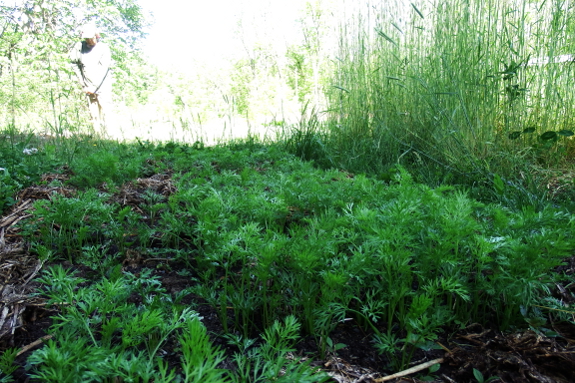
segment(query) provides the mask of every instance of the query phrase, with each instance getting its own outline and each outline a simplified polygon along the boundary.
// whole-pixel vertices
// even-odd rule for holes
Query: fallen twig
[[[565,310],[554,308],[544,306],[536,305],[531,305],[534,307],[542,308],[550,310],[562,312],[570,314],[575,314],[575,311],[567,310]]]
[[[438,345],[447,352],[447,353],[452,354],[451,350],[450,350],[442,344],[439,342],[434,342]]]
[[[169,262],[174,260],[175,259],[167,258],[151,258],[143,260],[143,262],[159,262],[164,261]]]
[[[444,358],[438,358],[413,367],[397,373],[395,374],[376,379],[373,381],[377,383],[387,381],[415,373],[430,367],[435,364],[442,363],[444,360]]]
[[[23,286],[27,285],[37,274],[42,267],[43,265],[43,261],[39,260],[38,261],[38,262],[34,269],[34,270],[30,271],[28,276],[24,276],[26,277],[26,279],[24,283]]]
[[[72,304],[68,302],[40,302],[38,303],[27,303],[27,306],[30,307],[42,307],[54,305],[57,306],[68,306]],[[51,309],[47,309],[45,310],[49,310]]]
[[[44,343],[45,340],[48,340],[53,338],[53,335],[47,335],[43,337],[42,337],[35,341],[22,348],[17,354],[17,356],[19,356],[25,353],[31,349],[43,343]]]
[[[371,374],[365,374],[361,376],[356,380],[351,383],[359,383],[363,382],[367,379],[371,379],[373,377],[373,373],[369,373]]]
[[[2,313],[0,317],[0,331],[4,325],[5,322],[8,314],[9,312],[9,308],[6,306],[4,306],[2,310]]]

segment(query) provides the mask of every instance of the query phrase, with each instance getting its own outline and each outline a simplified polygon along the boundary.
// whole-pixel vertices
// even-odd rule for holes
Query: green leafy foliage
[[[295,316],[286,316],[283,322],[275,321],[270,327],[266,329],[262,337],[265,342],[261,347],[252,348],[253,340],[230,336],[230,342],[240,347],[240,352],[234,355],[234,359],[238,366],[237,374],[232,376],[232,382],[237,383],[248,382],[252,383],[273,381],[286,383],[293,381],[313,383],[318,382],[324,382],[330,379],[328,375],[312,369],[309,361],[305,362],[287,359],[287,354],[296,350],[292,347],[299,337],[298,333],[300,326]]]
[[[429,349],[443,330],[470,323],[493,324],[505,329],[523,325],[548,335],[544,313],[569,321],[573,316],[550,292],[554,282],[550,272],[572,253],[575,223],[568,209],[548,202],[546,172],[548,164],[570,165],[573,132],[571,66],[559,63],[533,64],[532,56],[549,57],[572,52],[573,16],[545,1],[535,12],[524,2],[512,1],[497,5],[459,1],[407,6],[408,18],[397,9],[370,7],[368,29],[361,16],[343,20],[338,55],[325,49],[326,19],[321,3],[309,4],[300,22],[305,43],[290,45],[285,52],[257,41],[245,45],[250,57],[235,60],[228,72],[208,71],[184,79],[179,73],[160,73],[135,54],[147,21],[135,1],[25,1],[13,6],[1,5],[0,68],[0,111],[9,127],[0,133],[0,211],[16,205],[19,190],[41,182],[46,172],[67,173],[71,178],[54,179],[49,186],[74,186],[76,192],[55,188],[18,224],[23,237],[42,262],[66,261],[86,267],[94,280],[76,277],[60,266],[48,269],[41,279],[44,294],[60,311],[54,318],[54,339],[28,359],[35,379],[54,382],[103,380],[152,381],[312,382],[327,379],[305,363],[285,360],[302,334],[315,339],[321,357],[335,354],[345,346],[331,339],[336,326],[349,320],[371,336],[375,348],[386,356],[395,370],[404,368],[418,349]],[[75,94],[65,53],[74,41],[74,28],[88,19],[96,19],[115,55],[116,92],[122,91],[125,104],[156,102],[151,114],[164,108],[176,114],[182,126],[212,118],[262,115],[270,101],[301,113],[301,121],[285,132],[281,144],[267,146],[250,139],[210,148],[199,139],[194,145],[140,141],[135,145],[98,141],[79,135],[67,140],[64,133],[81,130],[81,100]],[[226,373],[217,368],[224,355],[211,344],[198,316],[180,301],[193,293],[217,311],[225,333],[240,351],[234,358],[236,370]],[[171,264],[186,265],[180,272],[190,278],[191,287],[176,294],[166,291],[150,268],[131,275],[118,265],[134,258],[158,260],[158,268],[169,270]],[[137,208],[125,203],[127,183],[161,173],[172,182],[169,194],[150,187],[132,189]],[[159,351],[166,343],[179,344],[182,365],[172,370]],[[16,126],[44,127],[45,138],[17,132]],[[11,350],[0,361],[5,381],[9,380],[13,355]],[[275,116],[269,126],[286,128],[287,124]],[[476,381],[486,381],[479,371],[473,370]]]
[[[225,377],[225,371],[217,368],[224,359],[223,352],[211,344],[209,337],[205,328],[197,318],[187,322],[187,326],[184,333],[180,339],[182,347],[182,367],[184,374],[184,381],[197,383],[204,382],[216,383],[229,381]]]
[[[41,146],[41,142],[32,134],[23,134],[19,132],[12,126],[4,131],[0,131],[0,211],[4,211],[15,203],[17,192],[40,180],[41,173],[52,171],[63,163],[62,159],[57,159],[51,154],[49,149]]]
[[[0,383],[9,383],[14,381],[11,374],[17,370],[18,366],[14,363],[18,353],[18,348],[12,348],[5,350],[0,358]]]
[[[174,373],[168,373],[165,368],[156,358],[159,349],[176,330],[186,328],[194,334],[202,334],[202,327],[196,313],[189,309],[178,310],[167,305],[155,308],[139,307],[126,301],[138,285],[145,283],[145,276],[138,278],[117,275],[104,279],[92,286],[77,287],[85,281],[72,276],[60,266],[46,271],[42,281],[51,303],[63,305],[63,312],[55,320],[52,330],[55,338],[48,341],[47,346],[33,353],[28,362],[34,367],[33,376],[44,381],[57,382],[100,381],[118,376],[128,380],[147,382],[158,376],[163,376],[165,383],[176,377]],[[196,367],[187,365],[186,374],[190,375]],[[217,366],[203,366],[208,373]],[[149,295],[150,291],[142,291],[144,299]],[[182,341],[189,345],[189,338],[184,337]],[[187,324],[196,320],[197,324]]]
[[[119,183],[126,179],[132,179],[136,177],[139,172],[140,162],[144,160],[134,151],[123,145],[113,146],[108,146],[105,145],[88,154],[77,158],[71,164],[71,169],[74,174],[70,181],[73,185],[84,187],[96,187],[105,182],[114,184]]]
[[[101,195],[96,189],[90,189],[73,198],[67,198],[56,194],[52,200],[39,200],[34,205],[34,215],[38,219],[26,227],[27,232],[40,234],[37,244],[61,257],[72,259],[79,256],[84,246],[92,244],[99,244],[107,236],[112,236],[116,227],[112,223],[112,216],[113,206],[104,203],[105,195]]]
[[[167,367],[158,353],[164,343],[178,338],[182,345],[182,378],[193,382],[204,379],[242,381],[322,381],[308,364],[285,360],[302,334],[316,339],[320,356],[337,354],[345,345],[333,342],[332,333],[338,324],[350,320],[372,336],[374,347],[388,358],[394,369],[404,368],[418,349],[430,350],[439,334],[454,325],[470,323],[495,323],[503,329],[528,324],[535,328],[545,328],[523,309],[548,299],[554,282],[550,274],[572,252],[575,222],[567,211],[552,206],[514,210],[473,200],[467,193],[450,186],[433,188],[416,182],[408,171],[398,165],[387,181],[335,170],[320,170],[279,149],[248,142],[211,148],[173,144],[139,145],[133,162],[139,164],[142,158],[154,159],[138,169],[148,175],[153,169],[173,172],[168,194],[153,188],[133,189],[139,209],[119,205],[117,197],[132,180],[105,193],[91,187],[67,196],[55,193],[50,199],[36,202],[29,218],[21,222],[23,235],[43,259],[67,258],[70,263],[82,264],[95,271],[96,281],[80,280],[61,267],[51,268],[40,281],[52,303],[60,305],[61,314],[54,319],[54,344],[33,356],[34,374],[48,380],[72,379],[55,370],[57,364],[79,366],[76,373],[88,379],[94,374],[108,374],[87,354],[77,353],[64,332],[83,339],[82,348],[97,348],[96,356],[112,359],[127,376],[178,375]],[[217,370],[222,353],[210,344],[194,313],[180,305],[181,299],[193,293],[215,309],[227,336],[241,351],[234,359],[236,375]],[[135,274],[122,272],[119,263],[133,253],[148,258],[161,256],[167,263],[181,260],[192,286],[177,294],[168,293],[150,268]],[[495,173],[492,186],[502,194],[510,185]],[[139,305],[128,302],[137,295]],[[260,333],[262,343],[253,348]]]
[[[485,379],[482,373],[478,370],[474,368],[473,369],[473,374],[478,383],[487,383],[496,380],[500,379],[499,378],[495,376]]]

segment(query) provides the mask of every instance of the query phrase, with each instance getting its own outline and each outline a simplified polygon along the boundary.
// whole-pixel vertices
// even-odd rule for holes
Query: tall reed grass
[[[359,9],[341,25],[339,52],[335,61],[333,82],[328,91],[331,144],[341,163],[351,167],[380,171],[397,162],[422,164],[460,174],[500,172],[508,176],[517,171],[517,163],[562,161],[574,121],[572,108],[575,92],[569,81],[573,76],[573,58],[567,55],[574,52],[572,33],[575,27],[574,2],[557,0],[536,3],[518,0],[501,1],[437,0],[432,2],[371,1],[365,9]]]

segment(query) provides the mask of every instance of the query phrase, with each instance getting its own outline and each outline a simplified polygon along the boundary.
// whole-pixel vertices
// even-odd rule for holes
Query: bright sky
[[[140,0],[139,3],[144,10],[154,13],[155,24],[149,32],[145,49],[152,62],[160,66],[175,65],[179,68],[184,68],[188,63],[197,60],[214,63],[223,58],[243,51],[242,38],[247,42],[267,40],[272,40],[278,43],[291,39],[297,32],[296,19],[302,15],[299,11],[303,6],[306,0]]]

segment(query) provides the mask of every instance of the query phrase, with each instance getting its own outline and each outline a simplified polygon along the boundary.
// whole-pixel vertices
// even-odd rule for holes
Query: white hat
[[[85,25],[84,25],[81,30],[81,37],[82,39],[89,38],[95,38],[97,33],[97,29],[95,25],[96,24],[90,23]]]

